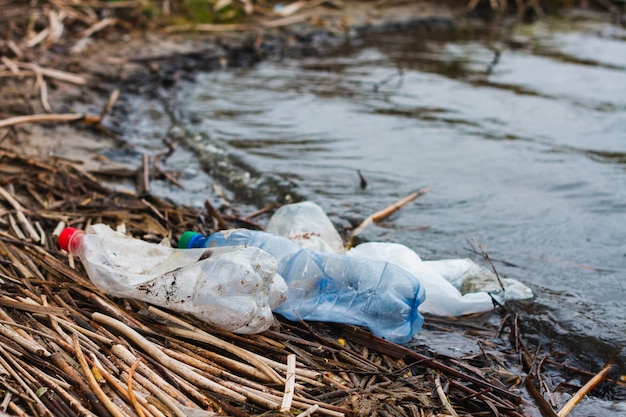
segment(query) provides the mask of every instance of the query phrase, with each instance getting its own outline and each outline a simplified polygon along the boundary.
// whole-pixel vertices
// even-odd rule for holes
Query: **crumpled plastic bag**
[[[381,242],[367,242],[358,245],[348,251],[346,255],[370,259],[377,259],[384,260],[402,267],[418,278],[424,287],[426,294],[426,300],[420,305],[419,312],[442,316],[457,316],[488,311],[493,309],[493,302],[488,293],[482,291],[463,295],[456,287],[435,270],[429,267],[427,263],[423,262],[415,251],[401,244]]]

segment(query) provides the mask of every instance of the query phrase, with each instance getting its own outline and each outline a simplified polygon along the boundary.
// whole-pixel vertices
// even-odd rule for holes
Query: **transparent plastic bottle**
[[[116,232],[101,223],[89,227],[84,231],[72,228],[63,229],[57,242],[61,248],[79,257],[91,281],[98,287],[113,296],[133,298],[175,310],[189,313],[218,327],[238,333],[257,333],[268,329],[274,321],[272,310],[286,300],[287,285],[277,272],[277,264],[275,258],[261,249],[241,246],[210,249],[183,250],[131,238]]]
[[[322,252],[344,254],[345,250],[343,241],[332,222],[320,206],[310,201],[297,202],[299,203],[287,204],[282,206],[276,210],[269,220],[265,228],[266,232],[285,237],[301,246],[318,252]]]
[[[287,238],[264,232],[244,229],[234,229],[205,236],[192,232],[185,232],[179,240],[179,248],[206,248],[235,245],[247,245],[260,248],[273,255],[278,263],[278,272],[287,282],[288,290],[287,301],[273,311],[291,320],[306,320],[334,322],[366,326],[375,334],[397,343],[407,343],[422,328],[423,318],[418,311],[418,307],[424,300],[424,292],[418,279],[404,269],[384,261],[362,259],[337,254],[316,252],[299,246]]]
[[[443,316],[459,316],[490,311],[494,308],[493,298],[502,304],[507,300],[516,300],[532,298],[532,291],[518,281],[508,278],[501,278],[499,282],[494,273],[468,259],[453,259],[434,261],[422,261],[418,254],[407,246],[398,243],[384,242],[368,242],[362,243],[346,251],[341,238],[329,218],[320,206],[310,201],[284,205],[277,209],[268,222],[265,231],[288,238],[302,247],[321,252],[339,253],[360,258],[390,262],[405,269],[419,279],[426,294],[426,298],[419,308],[420,313]],[[500,281],[506,290],[501,290]]]

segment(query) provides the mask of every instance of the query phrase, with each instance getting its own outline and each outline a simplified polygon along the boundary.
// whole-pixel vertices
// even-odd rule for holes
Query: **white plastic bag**
[[[475,263],[469,259],[451,259],[445,260],[424,261],[424,264],[450,282],[464,294],[483,292],[487,292],[499,302],[529,299],[534,296],[532,290],[520,282],[514,279],[501,277],[502,286],[493,272]]]
[[[493,303],[491,297],[485,292],[478,292],[462,295],[459,290],[434,269],[430,268],[427,263],[422,261],[416,252],[401,244],[380,242],[368,242],[359,245],[349,250],[346,255],[372,259],[381,259],[395,264],[407,270],[417,277],[425,288],[426,294],[426,300],[420,305],[419,312],[442,316],[457,316],[493,310]]]

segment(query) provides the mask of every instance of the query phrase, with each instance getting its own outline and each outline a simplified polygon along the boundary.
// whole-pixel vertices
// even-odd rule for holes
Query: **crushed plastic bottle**
[[[192,232],[185,232],[179,240],[179,248],[206,248],[246,244],[263,249],[273,255],[278,263],[278,271],[288,284],[287,301],[273,311],[291,320],[308,320],[334,322],[366,326],[375,334],[397,343],[407,343],[422,328],[423,318],[417,309],[424,299],[424,291],[418,279],[402,268],[385,261],[361,259],[337,254],[318,252],[301,247],[287,238],[264,232],[244,229],[234,229],[205,236]]]
[[[402,244],[381,242],[368,242],[360,244],[348,251],[346,255],[368,259],[384,259],[407,270],[417,277],[425,288],[426,298],[420,307],[420,312],[441,316],[459,316],[493,310],[493,302],[488,292],[476,292],[463,294],[451,283],[435,270],[429,267],[427,263],[422,261],[416,252]]]
[[[375,242],[362,243],[346,252],[343,247],[342,240],[323,209],[313,202],[307,201],[282,206],[273,215],[267,224],[266,231],[289,238],[302,247],[366,259],[387,261],[405,269],[418,278],[425,290],[426,298],[419,308],[419,312],[442,316],[457,316],[490,311],[494,306],[492,298],[499,302],[532,298],[533,294],[530,289],[517,280],[506,278],[501,279],[506,291],[503,291],[494,273],[468,259],[451,259],[432,261],[423,261],[415,251],[399,243]]]
[[[273,256],[258,248],[241,246],[210,249],[182,250],[134,239],[114,231],[104,224],[89,226],[85,231],[66,227],[59,236],[58,243],[61,248],[79,257],[93,283],[110,295],[137,299],[174,310],[190,313],[214,326],[238,333],[257,333],[268,329],[275,320],[271,311],[286,300],[287,284],[277,272],[277,263]]]
[[[286,237],[303,247],[319,252],[342,254],[345,253],[344,244],[342,239],[323,209],[318,205],[309,201],[302,202],[284,205],[277,209],[270,219],[266,226],[265,231],[276,235]]]

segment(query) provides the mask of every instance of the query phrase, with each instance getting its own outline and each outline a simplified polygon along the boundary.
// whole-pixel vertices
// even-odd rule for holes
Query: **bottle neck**
[[[196,234],[190,238],[187,245],[187,248],[205,248],[207,244],[208,237],[206,237],[200,234]]]
[[[78,255],[82,248],[82,240],[85,234],[84,231],[68,227],[63,230],[59,236],[58,243],[61,249],[65,250],[73,255]]]

